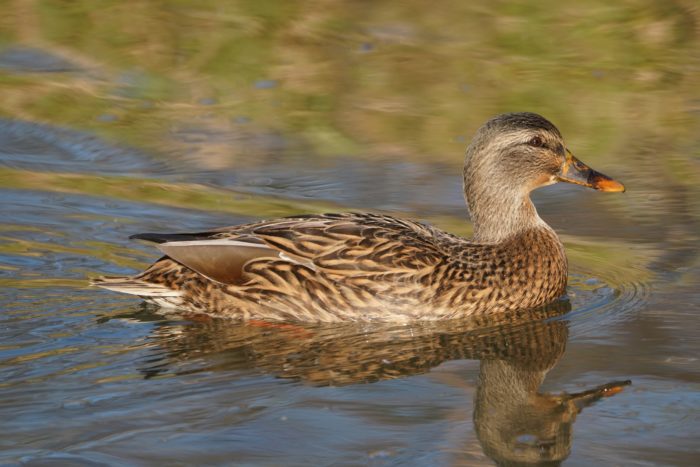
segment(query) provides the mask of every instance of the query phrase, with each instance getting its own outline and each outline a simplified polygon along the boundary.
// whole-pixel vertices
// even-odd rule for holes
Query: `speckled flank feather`
[[[504,313],[548,303],[566,292],[567,262],[563,247],[554,231],[538,215],[528,195],[532,189],[559,181],[562,168],[571,163],[558,130],[538,114],[504,114],[491,120],[479,130],[467,152],[464,175],[466,200],[474,221],[475,237],[468,241],[423,224],[383,215],[354,213],[299,216],[188,234],[141,234],[133,237],[157,243],[164,256],[146,271],[134,277],[97,279],[94,285],[137,295],[161,305],[178,306],[181,310],[228,318],[310,322],[443,320],[487,313]]]
[[[162,258],[143,273],[133,278],[134,284],[151,283],[161,296],[163,288],[176,292],[183,308],[216,316],[249,319],[332,322],[360,320],[393,321],[454,318],[486,311],[496,312],[516,308],[536,306],[563,294],[566,283],[566,260],[556,235],[548,228],[528,231],[504,245],[477,245],[422,224],[380,215],[351,213],[300,217],[240,226],[221,231],[198,234],[201,242],[253,237],[283,255],[253,259],[242,265],[242,283],[224,284],[213,280],[168,257]],[[149,294],[136,287],[133,292],[123,289],[117,290],[149,298]],[[110,283],[96,282],[100,286],[115,289]],[[227,247],[223,246],[220,254],[225,256]]]

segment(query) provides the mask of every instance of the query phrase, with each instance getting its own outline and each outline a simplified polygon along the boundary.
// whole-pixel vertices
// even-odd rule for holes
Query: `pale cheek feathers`
[[[541,187],[549,185],[556,183],[556,178],[552,175],[546,174],[542,174],[534,179],[529,185],[530,191],[535,189]]]

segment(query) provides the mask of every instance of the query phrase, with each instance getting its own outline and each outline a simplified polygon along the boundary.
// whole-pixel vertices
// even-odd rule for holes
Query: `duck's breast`
[[[525,231],[499,244],[469,246],[457,255],[444,276],[451,279],[438,288],[443,292],[436,296],[435,300],[445,306],[453,307],[457,311],[455,316],[485,312],[496,312],[536,307],[550,302],[565,293],[567,279],[567,262],[563,247],[556,234],[549,228],[539,228]]]

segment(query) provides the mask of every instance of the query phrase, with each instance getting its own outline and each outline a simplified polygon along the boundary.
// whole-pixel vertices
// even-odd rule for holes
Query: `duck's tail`
[[[148,282],[138,278],[125,276],[104,276],[90,280],[91,285],[118,292],[139,296],[145,300],[156,304],[162,307],[179,307],[182,303],[182,292],[169,288],[165,285]]]

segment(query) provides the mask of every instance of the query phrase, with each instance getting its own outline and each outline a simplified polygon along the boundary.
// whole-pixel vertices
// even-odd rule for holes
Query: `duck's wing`
[[[157,248],[172,259],[212,280],[225,284],[239,284],[244,281],[243,274],[244,265],[251,260],[261,258],[278,258],[280,252],[267,246],[260,240],[248,235],[237,236],[233,235],[222,237],[219,232],[199,232],[201,233],[167,234],[148,233],[134,235],[129,238],[150,241],[158,244]]]
[[[142,234],[131,237],[157,242],[160,250],[170,257],[205,276],[226,284],[239,284],[246,279],[245,265],[256,259],[273,258],[304,265],[334,278],[391,274],[408,275],[434,267],[446,258],[445,242],[450,243],[454,238],[431,227],[418,223],[381,215],[349,213],[345,214],[329,214],[287,218],[190,234]]]
[[[393,273],[412,272],[436,264],[444,256],[434,229],[428,226],[414,222],[383,215],[349,213],[351,214],[328,214],[299,220],[295,219],[285,220],[256,227],[252,233],[271,247],[291,257],[311,262],[315,267],[327,273],[343,275],[354,275],[372,273]]]

